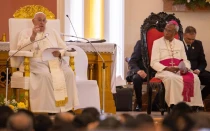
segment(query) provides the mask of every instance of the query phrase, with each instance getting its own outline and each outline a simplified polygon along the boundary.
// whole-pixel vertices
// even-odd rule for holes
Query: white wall
[[[124,39],[125,43],[124,47],[125,51],[124,52],[126,58],[126,56],[130,57],[132,52],[133,52],[133,48],[136,43],[136,41],[140,39],[140,28],[143,23],[144,19],[149,16],[152,12],[157,13],[163,11],[163,0],[144,0],[146,1],[138,0],[125,0],[125,25],[124,29],[125,29],[124,33],[125,35]],[[180,19],[182,25],[184,30],[186,26],[190,25],[194,26],[197,30],[197,39],[201,40],[203,42],[204,50],[206,55],[206,59],[209,64],[207,67],[207,70],[210,70],[210,46],[207,44],[210,44],[210,12],[167,12],[170,13],[175,13],[175,16]],[[125,74],[127,71],[127,63],[125,63]]]

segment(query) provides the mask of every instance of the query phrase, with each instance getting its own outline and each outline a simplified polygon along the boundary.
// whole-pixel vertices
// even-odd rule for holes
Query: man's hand
[[[197,69],[192,72],[198,75],[199,75],[200,72],[200,71],[201,70]]]
[[[59,51],[55,51],[51,53],[54,55],[52,56],[57,57],[61,57],[61,53]]]
[[[175,73],[176,73],[180,70],[178,69],[180,68],[176,67],[169,66],[167,67],[163,70],[169,71]]]
[[[146,78],[147,74],[143,71],[145,70],[140,70],[136,73],[139,75],[140,75],[140,77],[144,78],[142,79]]]
[[[38,25],[34,26],[34,27],[32,31],[32,34],[30,38],[31,42],[35,40],[37,34],[40,30],[40,29],[39,25]]]

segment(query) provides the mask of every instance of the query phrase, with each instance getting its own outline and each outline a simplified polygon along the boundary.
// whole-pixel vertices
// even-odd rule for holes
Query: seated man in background
[[[145,69],[143,65],[141,51],[141,40],[138,40],[134,48],[134,52],[132,54],[130,59],[128,63],[129,65],[130,74],[128,74],[130,81],[134,82],[133,83],[136,96],[136,102],[138,107],[134,110],[139,111],[141,111],[142,105],[142,85],[145,80],[145,79],[147,75],[145,72]],[[128,78],[127,81],[129,81]]]
[[[51,113],[66,112],[73,109],[75,105],[79,105],[76,85],[74,72],[72,70],[68,65],[68,63],[62,58],[67,48],[66,44],[64,43],[59,34],[59,33],[52,29],[46,27],[47,20],[46,19],[46,15],[41,12],[37,12],[32,20],[34,27],[29,29],[26,29],[21,32],[20,33],[18,41],[18,49],[25,47],[22,49],[34,52],[34,56],[30,60],[30,90],[29,88],[30,96],[30,104],[32,112],[46,112]],[[53,48],[51,47],[62,48],[62,50],[52,52],[54,59],[44,61],[42,54],[44,50],[48,48]],[[41,39],[48,35],[46,38],[37,42],[35,41]],[[20,70],[23,70],[23,63],[20,68]]]
[[[178,23],[175,21],[170,21],[165,27],[164,32],[164,36],[154,41],[152,51],[151,59],[151,63],[150,64],[153,69],[157,71],[155,77],[161,79],[165,87],[165,100],[168,106],[175,105],[180,102],[183,101],[187,102],[190,106],[196,106],[203,107],[203,104],[201,96],[200,82],[198,76],[192,73],[187,71],[187,70],[191,68],[190,66],[190,62],[188,61],[182,41],[178,40],[174,38],[177,33],[179,29]],[[184,63],[185,67],[182,67],[182,71],[178,66],[181,60],[182,62],[182,66]]]
[[[197,74],[201,82],[201,85],[205,85],[205,86],[201,93],[202,93],[202,99],[204,100],[210,93],[210,72],[206,71],[205,69],[207,65],[207,63],[205,57],[203,46],[201,41],[195,39],[196,35],[196,30],[194,27],[190,26],[189,26],[185,28],[183,43],[184,43],[187,56],[187,57],[191,64],[191,68],[193,71],[193,73]]]

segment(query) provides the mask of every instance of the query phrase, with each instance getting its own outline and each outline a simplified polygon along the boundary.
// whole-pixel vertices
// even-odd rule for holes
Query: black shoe
[[[133,111],[141,112],[143,110],[137,106],[135,110]]]

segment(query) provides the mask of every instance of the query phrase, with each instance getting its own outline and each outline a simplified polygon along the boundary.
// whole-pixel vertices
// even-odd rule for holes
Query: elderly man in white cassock
[[[190,70],[190,63],[187,59],[185,51],[183,44],[180,40],[174,38],[177,33],[179,29],[179,27],[177,22],[172,20],[173,21],[168,22],[164,30],[164,36],[159,39],[155,40],[153,44],[151,60],[150,64],[153,69],[157,71],[157,72],[155,76],[163,81],[165,88],[165,99],[168,106],[170,107],[170,105],[174,104],[174,105],[182,101],[184,101],[191,106],[196,106],[203,107],[203,104],[201,95],[200,82],[198,76],[191,71]]]
[[[46,25],[47,22],[45,14],[41,12],[37,12],[32,20],[34,27],[27,29],[23,30],[20,34],[18,40],[18,49],[22,48],[22,47],[26,46],[23,50],[26,50],[34,52],[34,56],[30,60],[30,90],[29,88],[30,96],[30,104],[32,112],[44,112],[53,113],[64,112],[69,111],[79,104],[76,85],[74,72],[72,70],[68,65],[68,63],[62,58],[67,48],[66,44],[64,42],[61,38],[59,34],[56,30],[48,28]],[[62,48],[59,50],[52,52],[53,59],[43,60],[43,52],[48,48]],[[44,37],[47,33],[48,34],[47,38],[37,42],[34,41],[38,40]],[[21,65],[20,70],[23,70],[23,65]],[[31,42],[35,43],[25,46]]]

